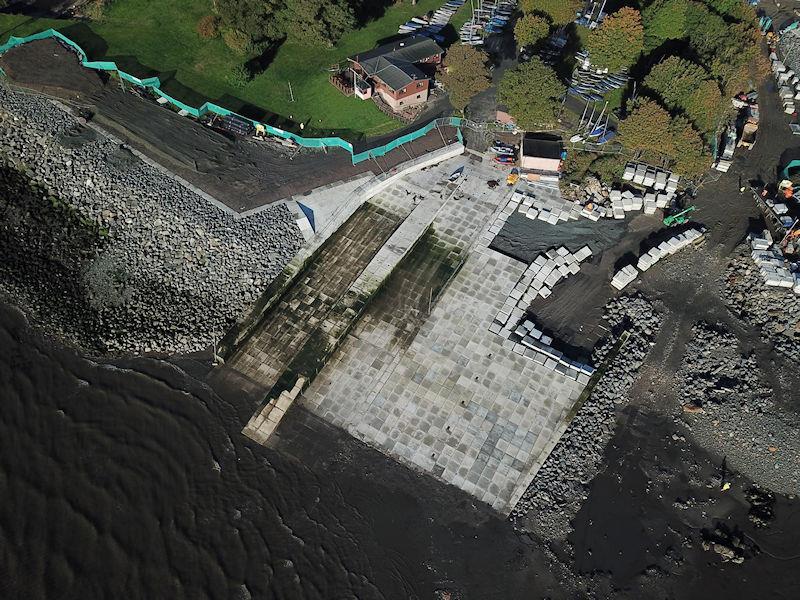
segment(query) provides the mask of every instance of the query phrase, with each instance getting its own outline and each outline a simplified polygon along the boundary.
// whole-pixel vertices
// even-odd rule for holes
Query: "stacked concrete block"
[[[646,253],[640,256],[636,265],[637,269],[643,272],[650,268],[654,263],[655,265],[655,260],[648,254]]]
[[[629,162],[626,166],[623,180],[628,181],[657,192],[665,192],[672,195],[676,192],[680,178],[672,172],[649,166],[645,164]]]
[[[636,170],[636,166],[632,163],[627,163],[624,170],[623,177],[623,181],[632,181],[634,178]]]
[[[633,265],[628,265],[619,270],[614,276],[611,281],[611,285],[618,290],[622,290],[638,277],[638,271]]]
[[[667,240],[652,248],[639,257],[636,267],[641,271],[645,271],[666,256],[673,254],[691,244],[701,238],[703,234],[698,230],[694,229],[690,229]]]
[[[636,168],[634,176],[632,180],[634,184],[642,185],[647,171],[647,166],[642,164],[638,164]]]
[[[672,174],[670,174],[667,183],[666,187],[666,191],[674,193],[677,189],[679,182],[679,176]]]
[[[789,288],[800,294],[797,288],[797,274],[790,272],[786,265],[784,257],[780,250],[775,248],[770,238],[750,234],[751,255],[766,285],[772,287]]]
[[[497,314],[490,330],[496,333],[502,333],[508,328],[508,324],[517,320],[527,311],[529,305],[537,298],[547,299],[552,293],[552,288],[558,283],[564,279],[579,272],[581,263],[592,256],[592,251],[587,245],[573,253],[563,246],[556,249],[552,249],[536,257],[523,274],[511,292],[504,305]]]
[[[577,203],[565,200],[559,195],[557,190],[548,190],[546,194],[533,192],[515,191],[513,197],[519,200],[519,211],[525,214],[528,218],[538,219],[553,225],[571,220],[577,220],[583,208]]]
[[[586,218],[595,222],[601,218],[605,216],[605,210],[601,207],[592,204],[591,207],[588,205],[584,207],[580,212],[580,216]]]
[[[779,202],[775,202],[771,200],[767,200],[766,204],[770,207],[773,212],[778,216],[788,214],[788,209],[787,204]]]
[[[511,334],[510,339],[514,342],[513,351],[526,357],[550,369],[558,372],[585,385],[593,374],[595,370],[592,366],[566,357],[563,353],[552,346],[553,338],[545,334],[529,319],[523,319]]]
[[[619,207],[626,212],[633,210],[633,204],[632,195],[628,196],[623,196],[620,201]],[[612,203],[612,209],[614,206],[613,201]]]
[[[643,202],[643,210],[644,214],[650,215],[655,214],[657,207],[656,200],[653,198],[648,198],[648,195],[645,195]]]

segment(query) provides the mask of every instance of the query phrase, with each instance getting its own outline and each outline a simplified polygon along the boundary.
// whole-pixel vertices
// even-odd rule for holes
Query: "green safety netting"
[[[353,164],[382,156],[404,144],[424,136],[437,126],[443,124],[460,127],[462,119],[455,117],[437,120],[418,130],[397,138],[382,146],[358,153],[354,153],[352,144],[338,137],[312,138],[305,138],[272,126],[248,118],[210,102],[206,102],[199,108],[192,107],[172,97],[160,89],[161,82],[158,77],[141,79],[120,70],[113,61],[90,61],[84,51],[78,44],[59,32],[52,29],[23,37],[10,36],[9,41],[0,46],[0,54],[24,43],[54,37],[60,40],[74,49],[80,57],[82,66],[93,69],[114,72],[122,79],[141,87],[147,88],[176,107],[195,117],[199,117],[211,113],[223,116],[233,115],[250,122],[255,126],[262,126],[269,134],[285,139],[291,140],[301,146],[311,148],[330,148],[337,147],[346,150],[351,154]],[[463,141],[460,129],[458,129],[458,140]]]

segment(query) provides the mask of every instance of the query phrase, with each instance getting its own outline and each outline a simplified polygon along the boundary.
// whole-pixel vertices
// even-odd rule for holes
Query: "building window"
[[[416,98],[419,99],[421,98],[421,95],[419,94],[417,94]]]
[[[419,88],[423,87],[423,83],[422,82],[418,82],[420,83],[417,83],[417,88]]]
[[[403,101],[400,101],[399,104],[400,105],[402,106],[404,103]]]
[[[406,92],[406,88],[404,88],[400,90],[400,93],[404,93]]]

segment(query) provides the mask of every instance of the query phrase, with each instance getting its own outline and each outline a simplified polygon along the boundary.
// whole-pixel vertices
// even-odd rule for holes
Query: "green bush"
[[[244,88],[251,80],[251,75],[247,68],[243,65],[238,65],[225,77],[228,84],[237,89]]]

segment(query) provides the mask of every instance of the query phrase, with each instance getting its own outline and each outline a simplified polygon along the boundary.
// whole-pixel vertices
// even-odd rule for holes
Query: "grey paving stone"
[[[525,264],[487,249],[476,253],[474,243],[494,222],[492,215],[509,200],[508,188],[486,189],[485,180],[491,173],[469,173],[460,190],[464,198],[446,204],[434,221],[434,231],[447,233],[462,249],[472,249],[461,269],[434,306],[429,318],[421,325],[406,348],[391,346],[398,329],[389,316],[374,319],[367,335],[351,335],[300,399],[309,410],[344,428],[367,443],[406,464],[459,487],[503,512],[508,512],[529,483],[563,416],[567,414],[584,385],[551,368],[514,353],[514,343],[489,330],[495,317],[526,268]],[[447,175],[460,163],[456,159],[438,168]],[[425,172],[427,180],[435,175],[436,168]]]

